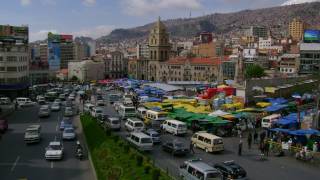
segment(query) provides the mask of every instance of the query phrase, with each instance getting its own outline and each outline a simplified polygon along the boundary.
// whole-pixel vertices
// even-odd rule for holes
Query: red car
[[[7,120],[0,120],[0,133],[4,133],[8,128],[8,124]]]

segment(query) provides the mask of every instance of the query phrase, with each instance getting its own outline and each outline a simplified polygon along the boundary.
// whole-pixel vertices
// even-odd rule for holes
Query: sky
[[[30,33],[30,41],[41,40],[45,39],[48,32],[70,34],[77,36],[89,36],[95,38],[109,34],[113,29],[120,28],[127,28],[139,26],[149,23],[154,22],[159,16],[163,19],[183,18],[199,16],[218,12],[221,13],[232,12],[247,9],[252,9],[278,6],[288,1],[315,1],[313,0],[1,0],[0,24],[21,25],[28,25]]]

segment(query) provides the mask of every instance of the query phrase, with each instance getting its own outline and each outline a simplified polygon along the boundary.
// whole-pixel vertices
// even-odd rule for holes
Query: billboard
[[[304,42],[307,43],[320,43],[320,30],[314,30],[308,29],[310,30],[305,30],[304,33]]]
[[[21,27],[17,26],[1,25],[0,26],[0,41],[5,42],[12,42],[28,44],[28,36],[29,34],[28,27],[22,26]]]
[[[71,35],[66,35],[54,34],[50,32],[48,34],[48,42],[61,43],[72,43],[73,39],[73,36]]]
[[[61,54],[60,43],[48,42],[48,58],[49,70],[53,70],[54,71],[60,70]]]

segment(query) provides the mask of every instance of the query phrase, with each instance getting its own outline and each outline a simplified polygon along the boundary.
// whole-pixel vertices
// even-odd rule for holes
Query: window
[[[10,72],[16,72],[17,71],[17,67],[7,67],[7,71]]]
[[[3,61],[3,57],[1,55],[0,57],[0,61]]]

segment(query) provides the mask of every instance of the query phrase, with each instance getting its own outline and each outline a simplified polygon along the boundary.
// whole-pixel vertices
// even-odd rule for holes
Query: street
[[[20,109],[15,112],[7,118],[9,125],[9,130],[5,134],[0,141],[0,168],[1,180],[15,180],[19,179],[38,180],[74,180],[89,180],[94,179],[93,170],[87,157],[81,161],[75,158],[75,149],[76,141],[63,141],[64,149],[64,158],[60,161],[46,161],[44,156],[46,147],[47,147],[50,141],[61,139],[61,132],[59,129],[59,122],[61,119],[63,110],[56,112],[51,112],[50,117],[48,118],[38,118],[38,104],[34,107],[28,107]],[[41,142],[37,144],[26,145],[24,141],[24,133],[26,128],[33,124],[41,124]],[[73,123],[76,127],[77,135],[83,145],[84,141],[81,130],[79,127],[79,120],[78,116],[73,116]]]
[[[223,139],[225,148],[224,152],[216,154],[211,154],[199,149],[195,149],[195,155],[190,154],[185,157],[176,157],[162,150],[160,145],[155,145],[154,148],[150,154],[151,158],[155,161],[155,164],[164,170],[169,172],[173,177],[178,177],[179,173],[178,168],[184,161],[192,159],[199,158],[211,165],[215,163],[233,160],[244,168],[247,172],[249,179],[256,180],[281,180],[288,179],[293,180],[310,179],[314,179],[315,177],[319,177],[320,173],[318,167],[299,161],[292,157],[284,156],[286,157],[277,157],[269,156],[268,160],[264,161],[259,160],[259,153],[257,145],[253,145],[253,148],[249,151],[246,142],[246,137],[243,138],[244,142],[242,157],[237,155],[239,138],[235,137],[228,137]],[[172,139],[177,139],[184,143],[188,148],[192,132],[190,130],[187,136],[179,137],[169,134],[161,135],[161,141],[163,142]],[[105,108],[105,113],[111,116],[119,116],[112,106],[109,103]],[[122,124],[122,128],[120,132],[115,132],[124,138],[129,133],[125,131],[124,126],[125,122],[123,120]]]

